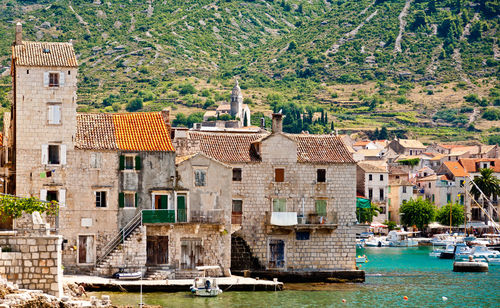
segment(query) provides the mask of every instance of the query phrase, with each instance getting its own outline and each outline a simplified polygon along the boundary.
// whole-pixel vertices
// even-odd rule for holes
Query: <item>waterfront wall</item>
[[[17,284],[21,288],[42,290],[44,292],[58,297],[62,295],[62,280],[61,249],[62,237],[57,235],[21,236],[17,236],[12,231],[8,232],[0,233],[0,245],[4,251],[0,251],[0,275],[4,277],[9,281]]]

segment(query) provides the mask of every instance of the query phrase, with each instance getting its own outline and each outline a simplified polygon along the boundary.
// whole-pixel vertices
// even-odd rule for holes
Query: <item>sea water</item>
[[[485,273],[456,273],[452,271],[453,260],[443,260],[429,256],[430,247],[398,248],[383,247],[358,249],[358,255],[367,255],[369,262],[360,265],[366,272],[366,282],[359,284],[286,284],[283,292],[226,292],[215,298],[195,298],[189,292],[167,293],[143,293],[143,303],[151,305],[159,305],[165,307],[214,307],[281,307],[285,308],[300,307],[500,307],[500,266],[490,266],[490,271]],[[113,305],[122,305],[137,306],[140,299],[139,293],[126,293],[103,292],[90,294],[98,296],[105,294],[110,295]]]

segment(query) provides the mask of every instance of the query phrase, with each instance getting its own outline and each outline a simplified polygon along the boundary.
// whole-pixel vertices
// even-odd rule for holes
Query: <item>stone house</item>
[[[405,202],[413,198],[413,184],[409,180],[409,170],[408,170],[402,166],[395,166],[389,165],[389,171],[388,178],[389,176],[388,187],[388,202],[387,204],[388,208],[387,219],[391,221],[395,221],[398,225],[400,223],[400,219],[399,210],[400,206]]]
[[[381,213],[377,216],[373,219],[378,222],[382,222],[388,219],[388,209],[387,205],[388,199],[388,188],[389,186],[388,167],[386,163],[382,161],[362,161],[357,163],[357,170],[356,174],[357,182],[356,187],[358,194],[362,195],[369,199],[374,204],[381,208]]]
[[[286,134],[282,132],[281,114],[273,114],[273,133],[237,133],[189,131],[186,137],[173,140],[177,148],[184,144],[189,144],[184,139],[188,139],[197,143],[200,151],[206,155],[232,167],[232,223],[236,230],[232,237],[232,252],[242,249],[241,253],[232,253],[232,271],[248,269],[262,277],[279,277],[284,280],[307,276],[316,280],[339,276],[342,272],[350,279],[360,279],[360,273],[355,270],[355,235],[351,228],[355,220],[355,163],[340,138],[330,135]]]
[[[419,155],[426,151],[426,147],[420,141],[411,139],[393,139],[388,145],[388,147],[392,149],[398,154],[408,155],[410,156]]]

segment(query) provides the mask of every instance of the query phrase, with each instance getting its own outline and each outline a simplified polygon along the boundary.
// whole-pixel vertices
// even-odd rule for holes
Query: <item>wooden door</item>
[[[269,259],[269,267],[272,268],[280,268],[284,267],[285,263],[285,244],[283,240],[270,240],[269,245],[270,258]]]
[[[147,264],[153,265],[164,264],[168,264],[168,236],[147,236]]]
[[[181,242],[181,269],[193,269],[197,266],[203,265],[202,258],[202,249],[201,240],[197,239],[183,239]]]
[[[79,236],[78,258],[78,262],[81,263],[93,263],[94,261],[94,237],[85,235],[83,236]]]
[[[155,195],[155,209],[168,209],[168,195]]]
[[[187,222],[186,199],[186,196],[184,195],[177,195],[177,222]]]

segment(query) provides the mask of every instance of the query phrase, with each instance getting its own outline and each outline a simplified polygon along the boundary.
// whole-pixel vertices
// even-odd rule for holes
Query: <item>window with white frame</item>
[[[91,153],[90,158],[90,168],[94,169],[98,169],[101,168],[101,163],[102,157],[101,153]]]
[[[47,116],[48,124],[51,125],[56,125],[61,124],[61,104],[48,104],[47,109]]]
[[[60,77],[59,73],[55,73],[51,72],[50,74],[49,72],[49,87],[59,87],[60,83]]]
[[[43,144],[42,147],[42,164],[45,165],[65,165],[66,163],[66,145],[62,144]]]
[[[60,164],[60,146],[58,145],[48,145],[48,164],[52,164],[55,165]]]

